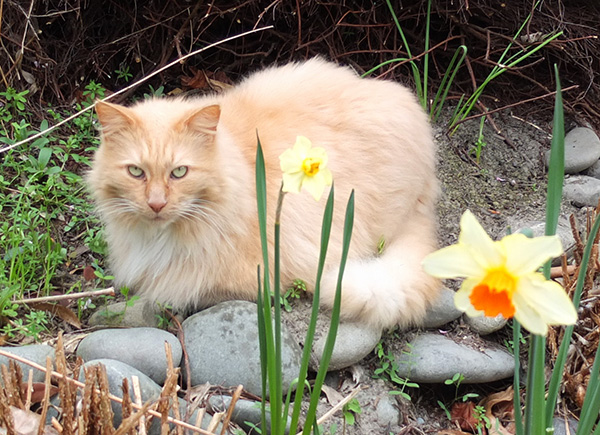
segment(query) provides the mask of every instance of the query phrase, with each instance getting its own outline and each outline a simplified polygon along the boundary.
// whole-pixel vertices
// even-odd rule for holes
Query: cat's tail
[[[342,319],[364,322],[378,328],[387,328],[398,324],[402,326],[415,325],[421,321],[427,309],[439,296],[440,282],[424,272],[421,266],[422,259],[436,248],[435,231],[423,232],[423,222],[412,221],[406,227],[413,227],[415,231],[405,227],[402,236],[388,243],[381,255],[370,259],[350,260],[346,264],[342,285]],[[328,307],[332,307],[338,272],[337,268],[325,274],[321,288],[321,302]],[[425,227],[431,226],[426,222]]]

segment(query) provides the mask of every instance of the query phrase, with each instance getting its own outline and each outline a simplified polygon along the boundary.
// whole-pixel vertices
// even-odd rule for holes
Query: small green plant
[[[164,86],[162,86],[162,85],[155,89],[152,85],[149,85],[150,92],[148,93],[143,93],[144,99],[159,98],[164,96]]]
[[[130,82],[129,81],[133,76],[133,75],[130,71],[130,70],[129,66],[125,65],[122,64],[119,69],[115,70],[115,72],[117,75],[117,79],[122,79],[126,82]]]
[[[389,381],[400,388],[399,390],[394,390],[389,393],[392,395],[398,395],[407,400],[411,400],[411,396],[406,392],[406,388],[419,388],[418,383],[411,382],[407,379],[403,378],[398,375],[398,371],[399,367],[394,355],[391,351],[386,353],[381,340],[376,346],[375,351],[379,361],[380,366],[374,371],[374,377],[378,379],[384,379]]]
[[[306,283],[300,279],[296,279],[280,298],[280,302],[283,308],[288,312],[292,312],[292,307],[290,301],[293,299],[299,299],[301,295],[307,291]]]
[[[482,149],[488,144],[485,142],[485,138],[483,134],[483,128],[485,120],[485,117],[482,117],[480,121],[479,131],[477,140],[472,150],[473,151],[475,155],[475,159],[477,164],[480,164],[480,160]]]
[[[486,415],[485,407],[480,405],[476,405],[473,410],[473,416],[477,422],[475,428],[479,435],[487,434],[488,432],[483,429],[491,429],[492,426],[490,420]]]
[[[343,407],[344,425],[349,425],[351,426],[355,424],[356,416],[362,413],[362,410],[360,404],[356,398],[353,398],[347,403]],[[345,426],[344,429],[345,431]]]

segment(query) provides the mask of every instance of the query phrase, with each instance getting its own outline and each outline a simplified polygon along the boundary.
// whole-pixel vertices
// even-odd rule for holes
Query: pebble
[[[454,291],[447,288],[443,288],[437,301],[427,310],[425,318],[423,321],[422,326],[427,329],[431,329],[440,327],[457,319],[462,315],[462,311],[456,308],[454,301]]]
[[[574,205],[580,207],[587,206],[594,207],[597,205],[600,198],[600,179],[595,178],[583,175],[573,176],[566,178],[563,189],[563,195],[564,199],[569,201]]]
[[[577,431],[578,421],[572,418],[568,418],[566,422],[564,418],[558,417],[553,418],[554,435],[574,435]],[[567,424],[569,427],[569,431],[567,431]]]
[[[18,347],[0,347],[1,350],[26,359],[42,366],[46,367],[46,358],[50,356],[54,366],[55,356],[54,348],[50,346],[42,344],[34,344]],[[44,382],[45,378],[45,372],[35,369],[30,366],[23,363],[17,362],[17,364],[21,367],[23,376],[23,381],[26,382],[28,378],[29,369],[33,369],[33,382]],[[5,365],[8,367],[10,358],[0,355],[0,365]]]
[[[585,170],[597,162],[600,157],[600,140],[596,134],[592,129],[585,127],[577,127],[565,135],[565,174],[576,174]],[[545,155],[546,163],[548,167],[550,153],[548,150]]]
[[[514,359],[512,355],[505,351],[487,346],[483,348],[477,340],[477,349],[471,345],[458,343],[447,337],[432,333],[424,333],[416,336],[401,352],[395,352],[395,357],[398,364],[398,375],[418,383],[440,383],[451,378],[457,373],[461,373],[465,378],[463,383],[480,383],[491,382],[512,376],[514,371]]]
[[[398,425],[400,418],[400,412],[394,398],[388,394],[378,397],[375,413],[376,411],[377,422],[383,427],[395,425]]]
[[[157,327],[159,324],[159,316],[161,312],[160,308],[156,305],[144,299],[137,299],[131,306],[127,306],[125,301],[106,305],[100,308],[92,315],[88,321],[89,326],[116,327]]]
[[[356,364],[373,351],[381,338],[382,331],[378,328],[374,328],[363,324],[351,322],[341,322],[338,327],[335,344],[329,364],[328,371],[339,370]],[[317,371],[321,362],[326,343],[329,326],[322,328],[317,328],[322,332],[315,336],[311,353],[310,366],[312,370]]]
[[[472,331],[477,333],[482,336],[488,335],[501,329],[506,325],[507,321],[501,314],[495,317],[490,317],[482,316],[472,317],[465,315],[465,323],[468,324]]]
[[[179,367],[182,356],[182,347],[177,337],[166,331],[155,328],[140,327],[125,329],[108,329],[92,332],[81,341],[76,352],[84,361],[106,358],[117,360],[125,363],[143,372],[157,383],[162,385],[166,379],[168,366],[165,349],[165,342],[170,343],[173,360],[173,367]]]
[[[209,382],[214,385],[233,387],[241,384],[249,392],[258,396],[262,396],[262,389],[257,316],[257,307],[255,303],[243,301],[228,301],[202,311],[187,318],[182,324],[186,350],[188,354],[190,375],[192,386]],[[298,375],[300,368],[301,352],[300,347],[282,324],[282,377],[284,392]],[[187,381],[187,371],[183,367],[184,386]]]

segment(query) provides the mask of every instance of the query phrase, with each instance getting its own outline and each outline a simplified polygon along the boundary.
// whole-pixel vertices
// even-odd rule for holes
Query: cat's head
[[[200,106],[192,101],[163,99],[147,101],[132,107],[128,107],[102,102],[97,103],[96,108],[102,128],[101,144],[95,155],[92,170],[87,179],[101,216],[106,219],[117,220],[123,223],[143,223],[151,225],[162,226],[177,222],[189,222],[202,216],[209,220],[219,199],[223,185],[220,175],[215,137],[220,115],[219,105]]]

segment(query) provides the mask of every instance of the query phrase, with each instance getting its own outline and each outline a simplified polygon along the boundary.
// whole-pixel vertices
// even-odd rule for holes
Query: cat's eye
[[[140,168],[137,166],[133,165],[129,165],[127,168],[130,175],[136,178],[140,178],[143,177],[144,173],[144,171]]]
[[[171,172],[171,176],[178,179],[183,177],[187,174],[188,168],[187,166],[181,166],[176,168]]]

